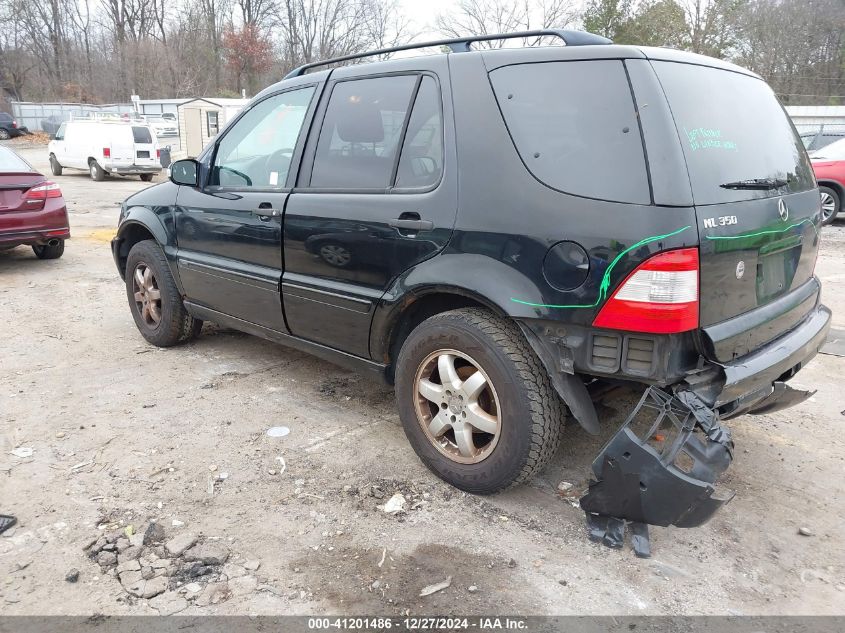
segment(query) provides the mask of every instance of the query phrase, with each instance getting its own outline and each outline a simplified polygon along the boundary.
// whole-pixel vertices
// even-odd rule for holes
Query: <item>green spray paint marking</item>
[[[781,229],[775,229],[744,234],[733,236],[704,236],[710,240],[732,240],[743,239],[765,235],[782,233],[806,223],[809,223],[812,227],[818,236],[818,230],[811,218],[806,218],[801,221],[790,225]]]
[[[534,303],[514,298],[510,298],[513,302],[533,307],[558,308],[564,309],[573,308],[594,308],[604,301],[610,286],[610,276],[613,269],[622,257],[633,250],[650,243],[672,237],[681,233],[691,228],[689,225],[670,233],[646,238],[636,243],[619,253],[612,261],[605,272],[600,285],[598,298],[594,303],[587,305],[559,305]]]

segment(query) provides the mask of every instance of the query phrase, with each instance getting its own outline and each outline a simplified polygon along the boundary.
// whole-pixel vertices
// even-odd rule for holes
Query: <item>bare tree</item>
[[[525,0],[459,0],[455,10],[438,15],[435,20],[436,29],[448,37],[461,37],[469,35],[488,35],[519,31],[549,28],[562,28],[572,23],[579,14],[575,3],[569,0],[540,0],[536,3]],[[495,48],[503,46],[505,42],[501,40],[478,43],[479,47]],[[525,43],[532,45],[535,41]]]

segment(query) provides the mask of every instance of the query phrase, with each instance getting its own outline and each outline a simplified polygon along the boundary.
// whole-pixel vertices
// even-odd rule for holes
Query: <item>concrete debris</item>
[[[182,534],[171,539],[164,545],[168,553],[172,556],[177,557],[181,555],[195,544],[197,539],[195,535],[191,534]]]
[[[396,514],[404,510],[404,507],[406,503],[406,499],[402,493],[395,493],[383,506],[379,507],[387,514]]]
[[[177,593],[173,592],[166,592],[154,597],[149,601],[149,605],[158,612],[162,616],[172,615],[180,612],[184,610],[188,607],[188,601]]]
[[[164,527],[160,524],[155,522],[151,522],[144,533],[143,538],[143,545],[148,546],[157,543],[165,542],[165,534]]]
[[[191,548],[183,553],[185,561],[196,561],[201,562],[206,565],[221,565],[225,563],[229,556],[229,551],[222,545],[211,543],[202,543]]]
[[[65,580],[70,583],[75,583],[78,581],[80,574],[79,570],[75,569],[71,569],[65,576]]]
[[[450,576],[443,581],[434,584],[428,585],[421,590],[419,596],[423,597],[434,594],[447,588],[451,585],[452,577]]]
[[[19,447],[9,452],[14,456],[22,459],[32,457],[34,450],[28,447]]]
[[[813,536],[816,534],[810,528],[805,526],[800,526],[797,533],[803,536]]]

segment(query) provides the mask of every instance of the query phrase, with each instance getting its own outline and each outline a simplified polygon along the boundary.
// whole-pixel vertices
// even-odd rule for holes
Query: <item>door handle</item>
[[[391,227],[399,229],[401,231],[428,231],[433,230],[434,226],[433,222],[426,220],[421,220],[418,214],[414,213],[403,213],[400,218],[390,220],[387,224]]]
[[[268,220],[274,217],[278,217],[281,213],[279,209],[264,208],[260,208],[252,211],[253,214],[263,220]]]

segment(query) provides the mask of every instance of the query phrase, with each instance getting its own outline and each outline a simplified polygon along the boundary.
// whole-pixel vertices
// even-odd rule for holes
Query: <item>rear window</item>
[[[491,82],[506,124],[522,161],[537,179],[555,189],[580,196],[613,201],[647,204],[651,202],[643,148],[633,100],[623,63],[618,60],[596,60],[512,65],[490,72]]]
[[[773,196],[808,190],[815,186],[812,170],[802,142],[773,92],[764,81],[742,74],[708,67],[656,60],[653,65],[666,94],[682,144],[687,164],[694,200],[697,205],[713,204]],[[759,179],[787,181],[786,187],[765,190],[725,188],[726,184]]]
[[[0,146],[0,172],[33,172],[34,170],[29,164],[10,150]]]
[[[133,135],[135,143],[142,144],[147,144],[152,143],[152,136],[149,128],[145,127],[137,126],[132,126]]]

